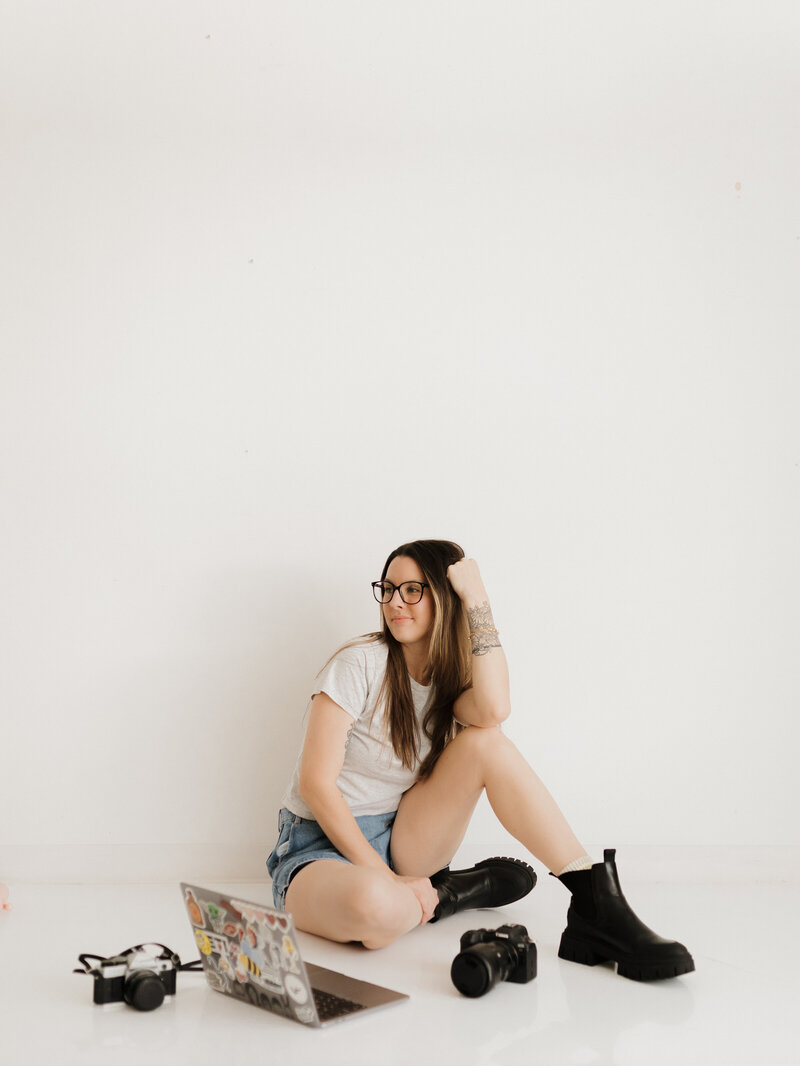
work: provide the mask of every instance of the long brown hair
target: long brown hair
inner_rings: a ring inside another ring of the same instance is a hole
[[[419,566],[434,603],[434,619],[430,640],[428,664],[432,694],[423,722],[424,733],[431,742],[431,750],[419,766],[418,777],[423,779],[429,776],[446,745],[460,729],[453,717],[453,702],[471,683],[471,662],[468,622],[460,600],[447,579],[447,567],[465,557],[464,549],[450,540],[418,540],[398,546],[387,558],[380,576],[383,581],[392,561],[399,556],[411,558]],[[378,701],[386,703],[389,738],[395,754],[406,768],[413,769],[418,761],[421,741],[408,672],[401,644],[391,634],[381,608],[381,630],[364,635],[346,644],[344,648],[372,642],[385,643],[388,649],[387,666]]]

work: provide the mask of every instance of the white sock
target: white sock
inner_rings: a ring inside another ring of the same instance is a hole
[[[594,864],[592,859],[587,854],[572,861],[555,876],[559,877],[567,873],[590,869]]]

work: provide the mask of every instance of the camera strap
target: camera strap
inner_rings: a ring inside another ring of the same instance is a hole
[[[147,948],[153,948],[162,949],[160,954],[154,953],[153,957],[160,960],[169,960],[177,971],[197,971],[202,969],[202,961],[198,959],[188,963],[182,963],[178,954],[163,944],[159,943],[148,942],[127,949],[112,958],[123,958]],[[107,957],[90,953],[83,953],[77,958],[84,969],[77,968],[72,971],[76,973],[90,973],[95,969],[97,964],[108,961]],[[89,961],[94,959],[94,965]]]

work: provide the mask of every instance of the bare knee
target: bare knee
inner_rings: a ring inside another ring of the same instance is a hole
[[[469,726],[461,731],[447,747],[453,749],[452,754],[460,753],[472,765],[479,763],[486,757],[491,758],[494,752],[507,745],[508,741],[498,726],[488,727]]]
[[[293,914],[297,928],[339,942],[359,941],[371,948],[386,946],[419,923],[422,915],[421,908],[412,890],[386,873],[335,861],[318,861],[305,866],[291,882],[286,897],[286,908]]]
[[[347,901],[349,923],[355,931],[354,939],[360,940],[365,947],[372,949],[387,946],[419,923],[421,916],[421,908],[410,891],[377,871],[363,871],[364,875],[349,895]]]

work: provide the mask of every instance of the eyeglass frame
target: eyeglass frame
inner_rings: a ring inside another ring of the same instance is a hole
[[[421,581],[411,580],[403,582],[398,585],[384,579],[372,582],[373,596],[380,605],[384,606],[390,604],[395,592],[399,593],[402,602],[410,605],[414,605],[420,602],[424,593],[424,589],[430,587],[429,583]],[[411,602],[407,601],[403,595],[402,590],[403,585],[407,585],[412,584],[421,586],[422,590],[419,599]],[[378,594],[378,586],[383,585],[391,585],[393,590],[388,600],[379,599]]]

